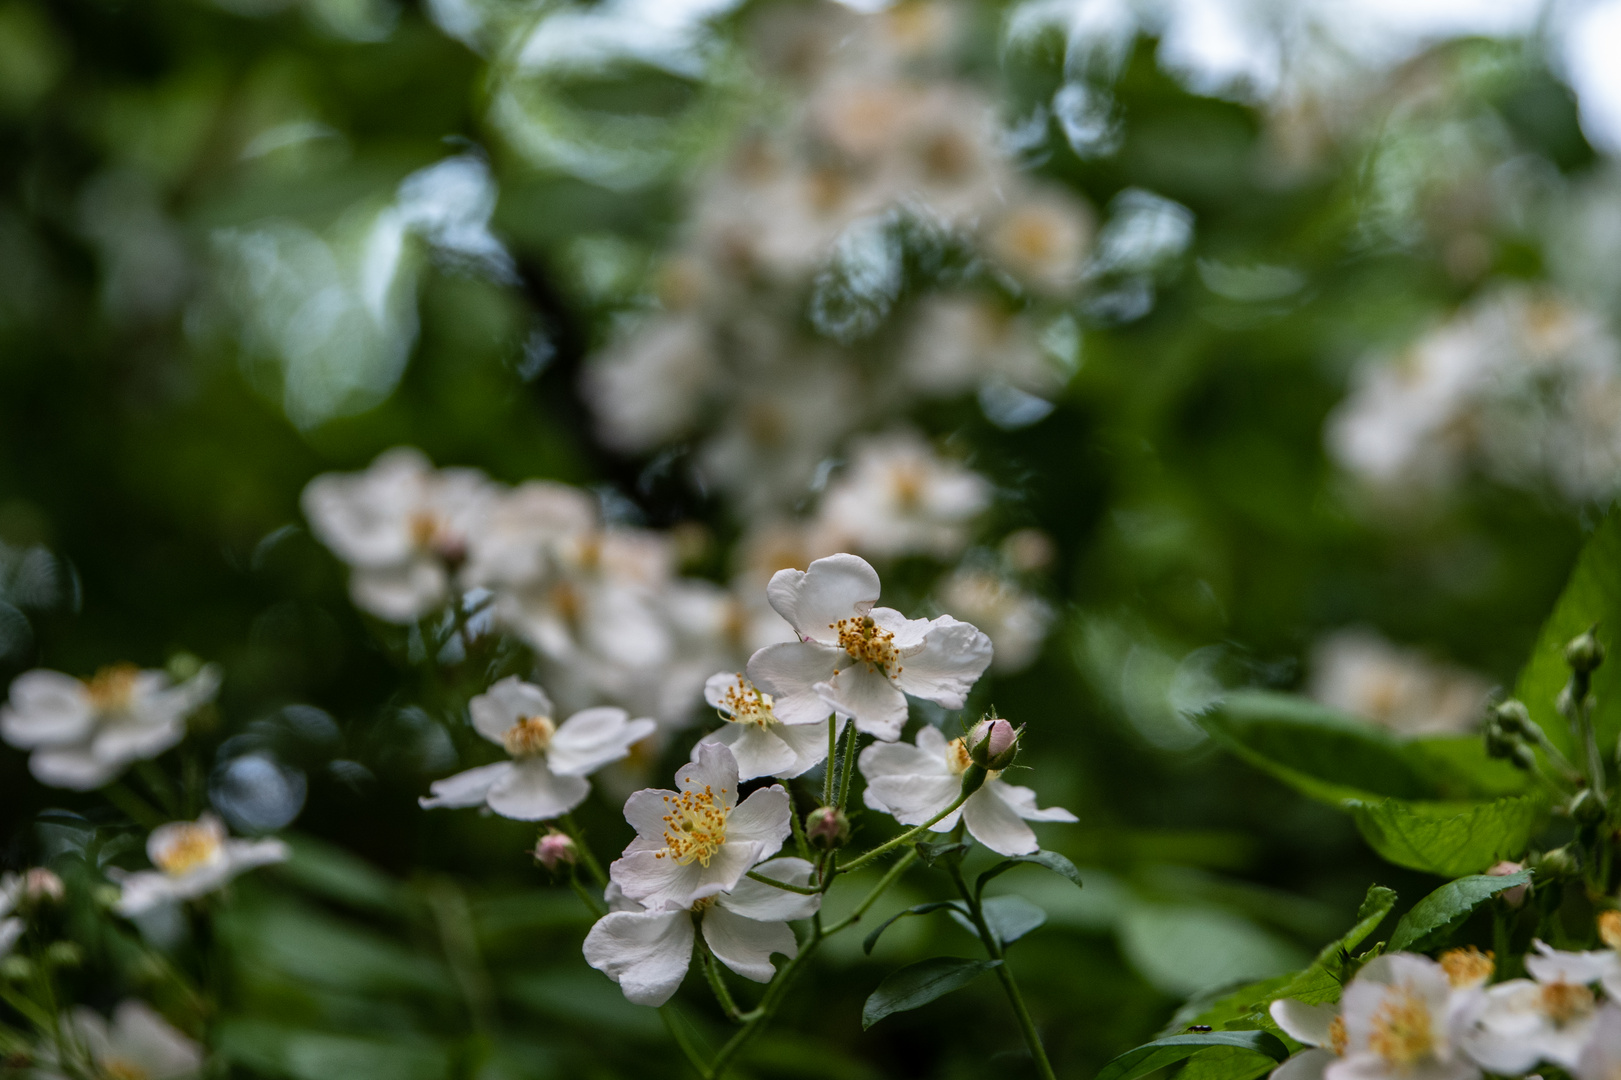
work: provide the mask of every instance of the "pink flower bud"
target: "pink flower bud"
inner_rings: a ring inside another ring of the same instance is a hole
[[[1510,907],[1517,908],[1523,904],[1529,887],[1528,885],[1519,885],[1506,890],[1500,894],[1502,898]],[[1519,872],[1524,869],[1523,864],[1504,860],[1487,869],[1486,874],[1492,876],[1508,876]]]
[[[539,840],[533,852],[533,857],[549,871],[555,871],[560,864],[576,864],[578,857],[578,850],[572,838],[561,832],[549,829]]]
[[[813,810],[807,815],[805,828],[806,838],[811,845],[823,850],[831,850],[841,846],[848,841],[850,832],[848,819],[844,813],[835,807],[822,806]]]
[[[989,770],[1000,770],[1010,765],[1017,753],[1018,741],[1022,728],[1016,730],[1005,718],[989,717],[978,722],[970,731],[966,739],[971,759],[977,764]]]

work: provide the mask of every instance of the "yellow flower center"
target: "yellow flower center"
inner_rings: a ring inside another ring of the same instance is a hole
[[[844,649],[853,660],[870,664],[879,671],[892,676],[903,670],[898,665],[898,654],[893,645],[893,633],[877,626],[871,615],[858,618],[842,619],[828,627],[836,631],[839,646]]]
[[[550,717],[537,715],[519,718],[502,736],[502,743],[510,755],[516,758],[532,757],[544,753],[557,729]]]
[[[926,480],[923,469],[914,463],[905,463],[895,467],[891,475],[891,487],[897,505],[903,510],[912,511],[919,508]]]
[[[657,858],[668,856],[681,865],[689,865],[695,861],[706,868],[715,854],[725,844],[728,810],[717,803],[715,794],[708,785],[701,791],[688,790],[674,796],[665,796],[664,801],[671,811],[662,817],[666,825],[664,835],[666,850],[656,853]]]
[[[124,1059],[109,1057],[100,1063],[101,1072],[110,1080],[147,1080],[149,1074],[141,1067]]]
[[[1432,1053],[1436,1046],[1433,1021],[1427,1003],[1409,988],[1399,987],[1392,990],[1372,1017],[1368,1048],[1390,1064],[1408,1066],[1415,1064]]]
[[[422,510],[411,515],[408,526],[413,545],[421,551],[429,553],[450,562],[459,562],[466,557],[466,540],[456,533],[445,518],[434,511]]]
[[[1491,951],[1483,952],[1473,946],[1445,951],[1440,957],[1439,961],[1454,988],[1463,988],[1478,985],[1490,978],[1494,970],[1494,955]]]
[[[1584,985],[1561,982],[1553,982],[1540,986],[1540,1009],[1556,1026],[1563,1027],[1573,1021],[1584,1018],[1595,1009],[1595,997],[1591,989]]]
[[[1613,910],[1608,910],[1601,913],[1598,917],[1598,932],[1605,945],[1613,949],[1621,950],[1621,911]]]
[[[101,668],[85,683],[88,694],[94,707],[100,712],[111,712],[126,709],[131,703],[140,670],[132,663],[119,663]]]
[[[1060,254],[1057,234],[1053,224],[1042,215],[1031,211],[1020,211],[1010,216],[1002,231],[1002,236],[1006,249],[1020,259],[1032,265],[1044,264]]]
[[[774,716],[772,695],[761,691],[749,684],[740,673],[735,686],[729,687],[722,696],[721,707],[724,718],[731,722],[753,724],[763,729],[777,723]]]
[[[1337,1016],[1330,1022],[1329,1031],[1330,1047],[1337,1056],[1344,1056],[1348,1043],[1348,1036],[1343,1017]]]
[[[969,139],[957,132],[943,132],[929,140],[923,149],[922,158],[925,169],[933,180],[944,182],[956,181],[964,177],[972,168],[976,156],[974,148]]]
[[[214,859],[220,851],[220,839],[215,831],[203,825],[191,823],[185,823],[175,827],[172,837],[156,855],[154,861],[163,872],[172,876],[181,876]]]

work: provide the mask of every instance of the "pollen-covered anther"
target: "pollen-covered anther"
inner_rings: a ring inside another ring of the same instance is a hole
[[[125,662],[100,668],[86,683],[86,689],[92,703],[100,711],[109,712],[127,708],[133,697],[140,670],[133,664]]]
[[[1494,971],[1494,954],[1489,951],[1484,952],[1473,946],[1445,951],[1438,959],[1452,986],[1457,989],[1481,985],[1490,978]]]
[[[1390,1064],[1406,1066],[1413,1065],[1431,1053],[1436,1047],[1434,1021],[1427,1003],[1411,989],[1404,986],[1395,989],[1373,1015],[1368,1041],[1369,1048]]]
[[[860,617],[843,619],[831,627],[836,631],[839,645],[855,661],[868,663],[881,672],[892,675],[899,672],[898,660],[899,656],[893,644],[894,633],[878,626],[871,616]]]
[[[216,831],[202,825],[188,823],[175,828],[172,837],[154,857],[154,861],[160,870],[172,876],[180,876],[213,860],[221,852],[221,841]]]
[[[556,730],[556,726],[550,718],[542,715],[520,717],[502,736],[502,744],[511,756],[518,758],[537,756],[546,750]]]
[[[720,706],[726,719],[736,723],[748,723],[764,728],[776,723],[773,708],[773,697],[748,684],[742,675],[738,675],[735,686],[728,687],[722,696]]]
[[[677,796],[665,796],[664,801],[671,807],[671,812],[663,816],[665,850],[656,854],[657,859],[668,856],[681,866],[696,862],[706,868],[715,854],[725,844],[728,809],[717,801],[715,794],[707,784],[702,791],[688,790]],[[719,794],[725,796],[724,788]]]
[[[1562,1027],[1591,1013],[1596,1006],[1595,994],[1588,986],[1558,981],[1544,984],[1540,988],[1540,1006],[1545,1015],[1558,1026]]]

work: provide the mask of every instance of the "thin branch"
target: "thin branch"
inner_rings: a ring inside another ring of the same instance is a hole
[[[926,831],[962,806],[972,792],[962,792],[950,804],[927,821],[917,826],[860,856],[849,864],[835,864],[835,873],[849,873],[861,868],[870,862],[909,842]]]
[[[751,870],[746,873],[747,877],[756,881],[782,890],[805,895],[819,895],[824,892],[825,888],[800,886],[781,881],[762,875]]]

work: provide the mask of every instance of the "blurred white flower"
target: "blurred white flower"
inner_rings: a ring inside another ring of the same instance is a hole
[[[1470,1060],[1461,1044],[1462,1016],[1480,992],[1473,989],[1455,992],[1441,964],[1407,952],[1378,956],[1363,967],[1341,995],[1340,1008],[1344,1029],[1343,1060],[1327,1066],[1326,1080],[1391,1080],[1421,1076],[1429,1080],[1480,1080],[1482,1070]]]
[[[627,897],[654,911],[690,908],[693,904],[735,888],[746,872],[775,853],[790,833],[788,796],[781,784],[758,790],[738,804],[738,767],[730,749],[715,743],[698,743],[693,760],[676,771],[679,791],[645,789],[632,794],[625,805],[625,817],[638,834],[610,869],[610,876]]]
[[[1026,316],[1009,311],[1002,303],[983,295],[950,293],[927,296],[917,306],[898,361],[906,382],[920,393],[943,396],[971,391],[991,383],[1004,383],[1030,393],[1050,395],[1062,387],[1063,375],[1046,356]]]
[[[737,760],[740,779],[744,781],[768,775],[786,779],[798,776],[823,761],[828,753],[829,738],[826,724],[820,721],[795,724],[784,723],[774,716],[772,695],[754,688],[743,675],[719,673],[710,677],[704,688],[705,698],[728,723],[699,741],[727,745]]]
[[[881,166],[885,187],[916,201],[951,226],[968,228],[1002,205],[1005,193],[1013,186],[1015,176],[1000,143],[1000,130],[993,105],[972,85],[938,81],[921,90],[909,112],[905,126]]]
[[[210,812],[193,822],[172,822],[155,828],[147,839],[147,853],[156,870],[129,873],[115,868],[108,873],[122,888],[114,910],[127,917],[139,916],[158,907],[201,896],[221,888],[238,875],[256,867],[285,861],[290,855],[286,844],[276,838],[252,841],[229,838],[221,820]]]
[[[881,591],[878,575],[871,565],[851,554],[839,554],[814,561],[806,572],[786,568],[774,575],[768,588],[769,601],[800,637],[801,641],[768,646],[749,659],[748,676],[757,687],[773,695],[774,716],[784,724],[808,724],[834,713],[852,718],[859,729],[886,741],[898,738],[908,716],[907,693],[952,709],[962,708],[969,690],[989,665],[993,651],[989,639],[974,626],[943,615],[933,620],[909,620],[893,609],[874,607]]]
[[[607,445],[624,452],[643,452],[685,434],[698,420],[701,406],[721,374],[715,344],[703,319],[691,315],[657,316],[620,339],[592,360],[584,375],[583,391],[597,418],[599,434]]]
[[[115,1007],[111,1023],[93,1010],[79,1005],[62,1016],[63,1038],[87,1052],[96,1076],[134,1080],[178,1080],[200,1074],[205,1060],[205,1048],[176,1029],[148,1004],[128,998]],[[35,1074],[43,1080],[62,1080],[61,1063],[54,1047],[43,1047],[41,1057],[44,1070]]]
[[[468,586],[521,588],[545,582],[549,578],[567,570],[563,546],[597,530],[596,502],[585,492],[565,484],[532,479],[512,489],[496,492],[479,520],[477,531],[468,539],[467,562],[462,577]]]
[[[757,982],[767,982],[776,974],[770,958],[775,953],[791,958],[797,954],[797,942],[787,922],[812,916],[820,907],[821,895],[802,895],[745,878],[726,892],[700,899],[689,906],[643,907],[633,901],[625,901],[595,924],[583,943],[586,961],[620,985],[627,999],[636,1004],[661,1006],[673,995],[687,972],[694,948],[695,921],[713,955],[736,973]],[[810,881],[812,864],[797,858],[779,858],[756,866],[757,874],[801,887]]]
[[[847,473],[831,485],[821,501],[817,521],[827,545],[884,559],[919,553],[950,560],[966,546],[972,521],[991,504],[991,485],[976,473],[939,456],[924,440],[908,431],[858,440],[853,449],[853,461]]]
[[[1017,196],[1009,208],[988,224],[985,236],[986,249],[992,258],[1025,284],[1039,291],[1060,293],[1077,285],[1094,229],[1088,208],[1062,189],[1043,188]]]
[[[1591,1037],[1570,1070],[1576,1080],[1611,1080],[1621,1072],[1621,1005],[1612,1000],[1602,1005],[1594,1023]]]
[[[220,682],[219,668],[209,664],[184,683],[176,684],[162,670],[140,670],[128,663],[103,668],[87,681],[42,668],[19,675],[11,684],[9,700],[0,711],[0,737],[13,746],[31,751],[30,770],[40,782],[56,787],[90,791],[111,781],[133,762],[156,757],[179,743],[185,734],[187,717],[214,698]]]
[[[607,706],[583,710],[560,724],[552,720],[552,703],[541,688],[510,675],[468,702],[474,728],[483,738],[504,748],[513,760],[477,767],[430,784],[431,796],[418,800],[424,808],[486,806],[503,817],[531,821],[555,819],[569,812],[585,799],[591,789],[586,777],[608,763],[626,758],[632,745],[652,733],[657,724],[651,719],[631,719],[622,708]]]
[[[863,798],[869,808],[892,815],[900,824],[918,826],[950,805],[960,794],[963,775],[972,763],[962,737],[948,741],[938,729],[926,725],[918,731],[914,746],[901,743],[876,743],[863,750],[857,761],[867,784]],[[1060,807],[1038,808],[1033,789],[1004,782],[996,771],[960,807],[931,827],[934,832],[950,832],[961,819],[970,835],[991,850],[1007,856],[1028,854],[1038,849],[1037,837],[1026,821],[1076,822],[1075,815]]]
[[[1368,630],[1350,629],[1333,632],[1319,640],[1312,650],[1309,694],[1317,701],[1404,735],[1444,734],[1471,731],[1477,726],[1491,685],[1485,678],[1467,670],[1435,662],[1417,650],[1401,648]]]
[[[1613,949],[1582,953],[1560,952],[1536,940],[1535,951],[1524,958],[1531,979],[1512,979],[1489,987],[1469,1011],[1463,1045],[1476,1062],[1490,1072],[1503,1075],[1521,1075],[1545,1060],[1570,1070],[1577,1064],[1599,1021],[1599,1000],[1590,986],[1601,981],[1621,984],[1621,958]]]
[[[440,607],[450,597],[455,574],[467,559],[472,538],[480,532],[495,492],[485,475],[473,469],[435,469],[418,450],[401,446],[381,454],[365,472],[323,474],[308,482],[302,497],[303,509],[316,536],[351,567],[350,593],[357,607],[390,622],[410,623]]]
[[[985,570],[962,567],[950,574],[938,588],[939,605],[983,630],[995,648],[991,670],[1001,674],[1009,674],[1024,670],[1036,660],[1053,618],[1052,608],[1046,601],[1025,591],[1001,575]]]

